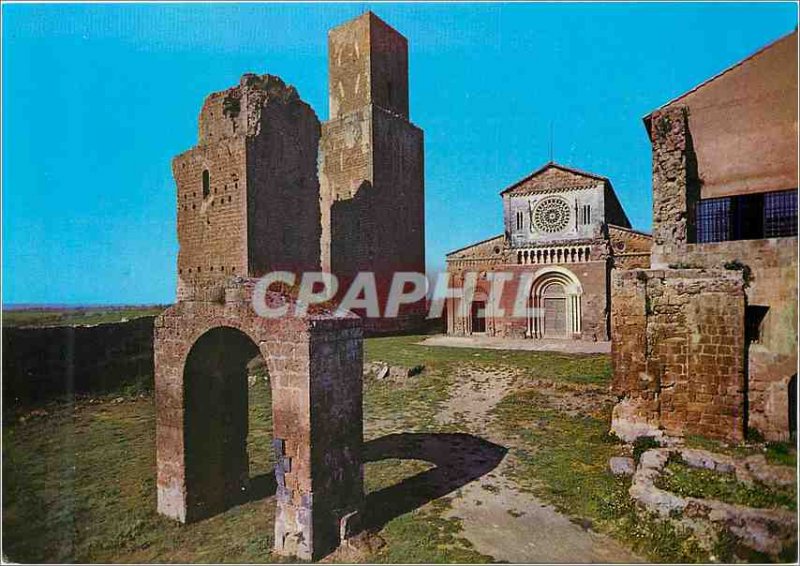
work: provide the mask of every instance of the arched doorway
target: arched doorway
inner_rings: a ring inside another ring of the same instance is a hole
[[[582,326],[581,322],[582,308],[581,300],[582,288],[576,276],[568,269],[558,266],[541,269],[534,276],[529,297],[528,336],[535,338],[579,338]]]
[[[567,323],[566,296],[563,284],[557,281],[553,281],[546,286],[542,292],[542,303],[541,307],[544,309],[543,324],[543,334],[545,338],[566,338]]]
[[[360,509],[363,500],[362,445],[362,333],[360,319],[328,312],[275,318],[257,316],[252,307],[253,285],[246,281],[228,287],[223,301],[179,301],[155,319],[154,356],[156,411],[156,481],[158,512],[182,522],[196,521],[232,505],[252,493],[247,447],[248,363],[259,354],[265,359],[270,381],[272,436],[264,435],[257,448],[273,451],[276,503],[274,550],[279,554],[316,561],[337,546],[350,516]],[[272,306],[291,300],[268,292],[263,300]]]
[[[260,354],[256,344],[240,330],[229,327],[219,327],[210,330],[201,336],[190,349],[184,369],[185,425],[186,474],[188,515],[197,518],[206,517],[241,503],[249,497],[250,481],[247,442],[249,428],[248,415],[248,363]]]

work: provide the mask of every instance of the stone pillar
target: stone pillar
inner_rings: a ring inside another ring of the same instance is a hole
[[[697,177],[697,166],[689,128],[688,109],[679,106],[657,111],[652,115],[650,129],[652,146],[653,190],[653,231],[652,264],[653,269],[664,268],[671,263],[680,263],[685,255],[687,244],[694,241],[695,235],[694,215],[695,204],[699,197],[699,183]]]
[[[347,533],[363,502],[362,449],[362,327],[357,317],[335,317],[329,313],[274,319],[258,318],[250,304],[252,281],[226,291],[226,302],[180,302],[156,318],[155,353],[157,472],[158,512],[181,522],[200,520],[241,502],[242,493],[248,486],[246,449],[239,458],[238,446],[246,436],[246,406],[238,402],[246,394],[247,380],[233,379],[259,351],[268,365],[272,390],[276,491],[275,552],[305,560],[316,560],[335,549]],[[228,448],[236,452],[231,459]]]
[[[740,271],[684,269],[615,271],[612,276],[612,340],[613,390],[622,398],[613,411],[611,431],[628,442],[639,436],[667,434],[674,435],[697,434],[729,441],[741,441],[744,431],[744,341],[743,328],[745,301],[743,277]]]

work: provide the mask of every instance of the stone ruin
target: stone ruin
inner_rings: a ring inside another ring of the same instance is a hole
[[[407,42],[404,37],[368,12],[329,33],[331,120],[323,125],[294,89],[276,76],[245,74],[237,86],[208,96],[199,115],[198,144],[172,161],[177,189],[178,272],[177,303],[156,319],[154,344],[157,421],[157,511],[180,522],[198,521],[244,501],[251,490],[247,448],[248,418],[247,364],[259,354],[265,359],[271,382],[277,506],[274,550],[280,554],[313,561],[333,550],[351,533],[363,503],[362,345],[365,321],[320,307],[300,317],[262,318],[251,307],[257,279],[270,271],[331,271],[345,281],[359,270],[372,270],[384,284],[396,270],[424,273],[424,212],[422,132],[408,120]],[[297,303],[289,295],[269,290],[267,304],[293,307]],[[425,316],[415,303],[396,320],[403,326]]]
[[[222,301],[199,300],[181,301],[156,319],[155,356],[157,420],[157,478],[158,512],[182,522],[198,521],[246,500],[250,486],[246,441],[248,430],[248,402],[247,363],[259,354],[265,359],[271,382],[277,506],[274,549],[277,553],[310,560],[318,558],[337,548],[348,519],[361,509],[363,498],[362,450],[362,330],[360,320],[352,315],[343,317],[322,309],[301,318],[260,318],[251,307],[254,280],[240,279],[227,283]],[[268,293],[267,303],[275,307],[292,301],[282,294]]]

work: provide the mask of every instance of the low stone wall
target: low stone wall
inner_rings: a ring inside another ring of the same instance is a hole
[[[744,320],[745,298],[743,277],[740,271],[685,269],[669,270],[638,270],[614,272],[612,276],[612,339],[613,389],[623,399],[613,412],[612,431],[626,441],[642,435],[658,435],[661,430],[671,435],[695,434],[736,441],[743,439],[745,425]]]
[[[2,329],[3,349],[3,400],[4,408],[30,404],[66,395],[108,392],[145,377],[152,382],[153,368],[153,333],[154,317],[150,316],[117,323],[110,323],[87,326],[63,326],[20,328],[10,327]]]
[[[656,479],[663,473],[670,457],[679,457],[687,466],[712,470],[722,473],[735,473],[737,480],[749,484],[757,481],[766,485],[791,486],[795,481],[794,467],[768,465],[763,455],[757,455],[744,459],[739,459],[698,449],[661,448],[650,450],[642,454],[629,491],[630,496],[648,509],[666,518],[678,514],[689,520],[686,524],[691,528],[698,528],[691,520],[707,521],[727,529],[739,540],[748,547],[777,558],[784,547],[797,545],[797,526],[796,513],[783,509],[760,509],[726,503],[718,500],[683,497],[656,487]]]

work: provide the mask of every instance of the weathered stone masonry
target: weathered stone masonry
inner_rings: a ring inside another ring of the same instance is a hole
[[[796,30],[644,118],[653,148],[653,228],[652,269],[615,273],[612,282],[612,359],[614,367],[614,388],[622,399],[614,411],[612,430],[628,438],[643,434],[704,434],[728,440],[740,440],[747,431],[756,431],[769,440],[787,440],[796,425],[797,319],[797,236],[699,242],[696,206],[704,199],[756,194],[772,191],[796,191],[797,169],[797,34]]]
[[[736,439],[743,439],[744,387],[744,343],[743,326],[745,301],[743,276],[738,271],[670,270],[632,270],[612,272],[612,295],[615,301],[612,313],[612,358],[615,372],[614,391],[626,397],[614,410],[612,430],[620,436],[629,439],[645,434],[660,434],[658,428],[671,435],[697,434]]]
[[[257,316],[251,307],[254,280],[231,280],[225,285],[223,302],[181,301],[156,319],[157,488],[159,512],[182,522],[200,520],[246,499],[249,486],[247,439],[247,363],[258,353],[266,360],[272,389],[274,445],[260,448],[276,452],[277,505],[275,551],[309,560],[321,557],[338,546],[342,518],[360,509],[364,492],[361,464],[362,434],[362,329],[356,317],[340,318],[325,311],[302,318],[267,319]],[[283,295],[268,293],[268,305],[275,307],[289,302]]]
[[[383,313],[393,274],[397,272],[425,273],[424,192],[424,165],[423,132],[409,120],[408,87],[408,48],[406,38],[369,12],[329,32],[329,93],[331,116],[323,125],[320,146],[320,186],[322,206],[322,268],[339,276],[342,289],[361,271],[375,273],[379,304]],[[419,327],[426,313],[424,300],[410,305],[402,305],[398,318],[364,318],[365,331],[381,332]]]
[[[375,272],[382,307],[392,275],[398,271],[424,272],[423,132],[408,121],[407,41],[370,12],[330,32],[331,120],[321,127],[312,109],[299,98],[295,89],[275,76],[244,74],[238,86],[208,96],[200,113],[198,145],[175,158],[172,166],[177,188],[179,254],[177,303],[156,319],[154,355],[157,414],[157,480],[159,512],[180,521],[196,521],[243,501],[250,488],[247,447],[247,363],[259,354],[265,359],[272,385],[274,441],[271,448],[276,458],[277,504],[275,551],[303,559],[317,559],[331,551],[356,527],[363,500],[362,443],[362,321],[353,315],[341,317],[320,308],[302,317],[260,318],[250,303],[257,278],[270,271],[332,271],[344,287],[359,270]],[[389,325],[367,319],[366,327],[374,331],[406,328],[424,319],[424,302],[409,306]],[[270,291],[266,297],[271,306],[293,305],[292,299]]]

